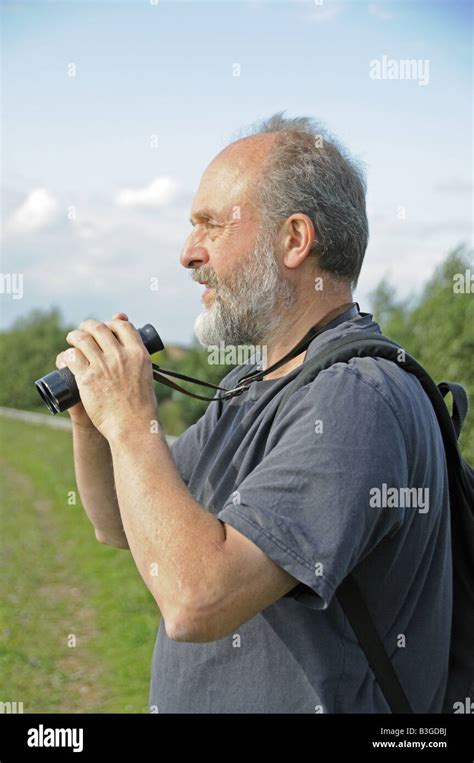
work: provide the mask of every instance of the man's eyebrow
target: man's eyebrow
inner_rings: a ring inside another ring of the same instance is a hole
[[[207,207],[205,207],[191,214],[189,219],[192,224],[194,219],[203,219],[214,218],[218,216],[217,212]]]

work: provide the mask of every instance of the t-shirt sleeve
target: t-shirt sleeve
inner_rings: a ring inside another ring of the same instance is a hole
[[[407,487],[408,471],[406,442],[394,405],[382,389],[363,377],[354,365],[338,364],[319,374],[318,379],[294,392],[274,421],[263,458],[256,468],[242,480],[217,516],[250,539],[275,562],[303,584],[292,590],[305,589],[311,596],[311,606],[326,608],[338,586],[350,571],[384,538],[396,532],[403,523],[406,509],[400,508],[374,508],[373,488]]]
[[[188,455],[192,452],[196,453],[200,452],[199,446],[205,426],[204,417],[205,419],[205,413],[198,421],[186,429],[183,433],[173,440],[169,446],[177,469],[181,477],[187,486],[190,478],[192,464]]]
[[[196,463],[196,457],[203,449],[209,437],[212,433],[214,427],[217,420],[217,403],[210,403],[204,414],[171,443],[170,448],[176,468],[187,486]]]

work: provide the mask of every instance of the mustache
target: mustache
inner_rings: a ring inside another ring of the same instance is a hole
[[[192,273],[191,277],[193,281],[199,282],[213,288],[217,287],[217,279],[214,273],[203,268],[198,268]]]

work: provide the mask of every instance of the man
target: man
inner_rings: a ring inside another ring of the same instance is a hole
[[[135,329],[121,313],[106,325],[89,319],[67,337],[74,349],[58,356],[57,365],[67,364],[76,376],[83,404],[72,410],[76,476],[84,506],[101,542],[129,549],[163,616],[153,658],[150,700],[152,712],[391,712],[335,595],[339,584],[353,571],[414,712],[440,712],[447,676],[451,607],[451,565],[447,481],[443,444],[433,410],[417,379],[386,360],[365,358],[335,365],[299,390],[276,412],[289,382],[297,376],[302,364],[337,338],[363,330],[381,331],[370,315],[348,312],[366,248],[368,234],[363,173],[331,136],[310,119],[286,119],[279,113],[224,149],[207,167],[192,206],[192,228],[180,260],[206,288],[195,332],[202,344],[258,345],[267,348],[267,368],[289,351],[316,324],[337,317],[304,352],[231,400],[210,403],[204,416],[168,448],[159,426],[149,358]],[[415,489],[428,499],[417,507],[373,504],[374,491]],[[252,366],[233,369],[221,383],[230,389]]]

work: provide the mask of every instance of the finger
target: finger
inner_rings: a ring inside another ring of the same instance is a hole
[[[103,353],[112,351],[116,353],[119,349],[120,344],[114,334],[105,323],[90,319],[88,319],[80,324],[79,329],[92,337],[97,345]],[[125,322],[119,319],[118,323],[123,323]]]
[[[80,329],[75,329],[68,333],[66,337],[67,342],[81,351],[87,359],[89,363],[101,363],[103,360],[103,352],[101,348],[97,343],[94,337],[87,332]]]
[[[88,369],[89,365],[88,360],[81,350],[74,347],[72,347],[62,353],[65,366],[69,368],[74,375],[80,374]]]
[[[143,349],[143,343],[140,335],[135,327],[129,321],[113,320],[106,323],[107,325],[113,332],[124,347],[131,347],[139,345]]]
[[[123,320],[127,321],[129,320],[127,315],[124,313],[120,312],[118,313],[117,313],[112,316],[112,320]]]
[[[56,359],[55,364],[58,369],[66,367],[66,363],[65,363],[63,355],[64,355],[64,351],[56,355]]]

